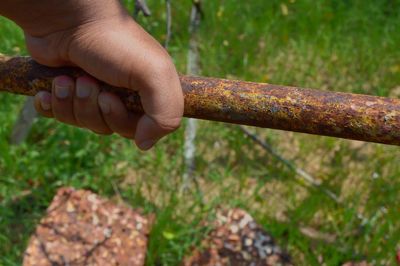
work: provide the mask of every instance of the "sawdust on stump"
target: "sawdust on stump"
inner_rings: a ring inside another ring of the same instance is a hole
[[[147,246],[148,236],[153,218],[144,216],[128,207],[117,205],[108,200],[104,199],[89,191],[81,190],[77,191],[71,188],[63,188],[58,191],[47,211],[46,215],[40,222],[31,238],[27,249],[24,255],[23,265],[27,266],[66,265],[144,265]]]
[[[202,243],[202,249],[193,251],[195,252],[183,262],[183,266],[243,266],[247,265],[252,266],[262,266],[291,265],[289,256],[278,247],[270,235],[258,225],[250,215],[241,209],[233,209],[225,211],[221,211],[217,214],[217,218],[212,225],[212,230],[209,235]]]

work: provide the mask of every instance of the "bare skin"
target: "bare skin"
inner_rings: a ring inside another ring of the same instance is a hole
[[[74,65],[82,68],[93,77],[85,76],[75,80],[66,76],[61,76],[54,79],[52,93],[40,92],[35,96],[35,105],[38,112],[47,117],[52,117],[62,122],[91,130],[99,134],[109,134],[116,133],[127,138],[134,139],[138,147],[143,150],[150,149],[159,139],[178,128],[183,114],[183,97],[178,75],[171,59],[165,50],[129,16],[117,0],[71,0],[67,1],[51,0],[36,1],[32,0],[1,0],[0,5],[0,14],[14,20],[25,32],[27,48],[34,59],[45,65],[52,66]],[[145,112],[144,116],[128,112],[118,97],[109,93],[100,92],[96,79],[101,80],[115,86],[125,87],[139,92]]]

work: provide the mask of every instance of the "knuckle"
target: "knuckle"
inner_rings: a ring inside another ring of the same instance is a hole
[[[176,74],[176,70],[174,65],[172,61],[168,55],[162,55],[157,57],[157,60],[155,60],[151,63],[150,67],[151,71],[159,77],[164,77],[175,76]]]
[[[172,132],[176,130],[180,127],[181,123],[181,118],[171,118],[167,120],[162,120],[156,121],[159,126],[162,130],[162,131],[169,132],[167,133]]]
[[[36,109],[39,115],[43,117],[50,118],[54,118],[54,117],[52,113],[53,112],[44,112],[46,111]]]
[[[93,132],[99,135],[101,135],[108,136],[113,134],[113,132],[111,130],[107,129],[89,129]]]
[[[75,126],[75,125],[79,125],[80,124],[75,121],[67,118],[63,118],[57,117],[56,120],[62,123]]]
[[[60,122],[62,123],[69,124],[73,124],[73,121],[70,121],[72,120],[64,116],[57,114],[55,114],[55,119]]]
[[[134,140],[134,134],[121,134],[123,133],[119,134],[120,136],[127,139]]]
[[[125,138],[131,139],[135,139],[134,138],[136,131],[136,129],[134,128],[125,128],[121,129],[114,132],[121,136]]]
[[[176,76],[176,72],[175,67],[172,62],[168,59],[169,60],[166,59],[162,60],[161,61],[156,68],[156,71],[157,73],[162,75],[166,77]]]

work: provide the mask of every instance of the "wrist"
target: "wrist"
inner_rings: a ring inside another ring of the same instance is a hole
[[[128,15],[118,0],[70,0],[66,1],[52,0],[43,0],[39,1],[29,0],[2,0],[0,3],[0,14],[9,18],[15,22],[28,34],[32,36],[39,37],[45,36],[57,32],[68,30],[94,21],[105,20],[115,17],[124,17]]]

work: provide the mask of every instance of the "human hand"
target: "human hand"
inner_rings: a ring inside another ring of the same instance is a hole
[[[35,105],[39,113],[47,117],[53,117],[62,122],[89,129],[100,134],[110,134],[114,132],[128,138],[134,139],[139,148],[146,150],[152,147],[160,138],[173,131],[179,126],[183,112],[183,97],[178,76],[170,57],[162,47],[138,25],[133,21],[117,0],[73,0],[67,1],[43,0],[32,8],[39,10],[29,11],[36,15],[31,19],[25,13],[18,15],[24,7],[15,8],[15,5],[26,5],[29,0],[2,0],[11,4],[11,10],[0,6],[0,10],[7,10],[6,15],[17,22],[25,31],[27,47],[33,58],[44,65],[53,66],[71,65],[80,67],[94,77],[112,85],[137,90],[141,97],[145,115],[129,113],[118,97],[109,93],[99,91],[96,80],[90,77],[81,77],[75,80],[65,76],[54,79],[52,93],[41,92],[36,96]]]

